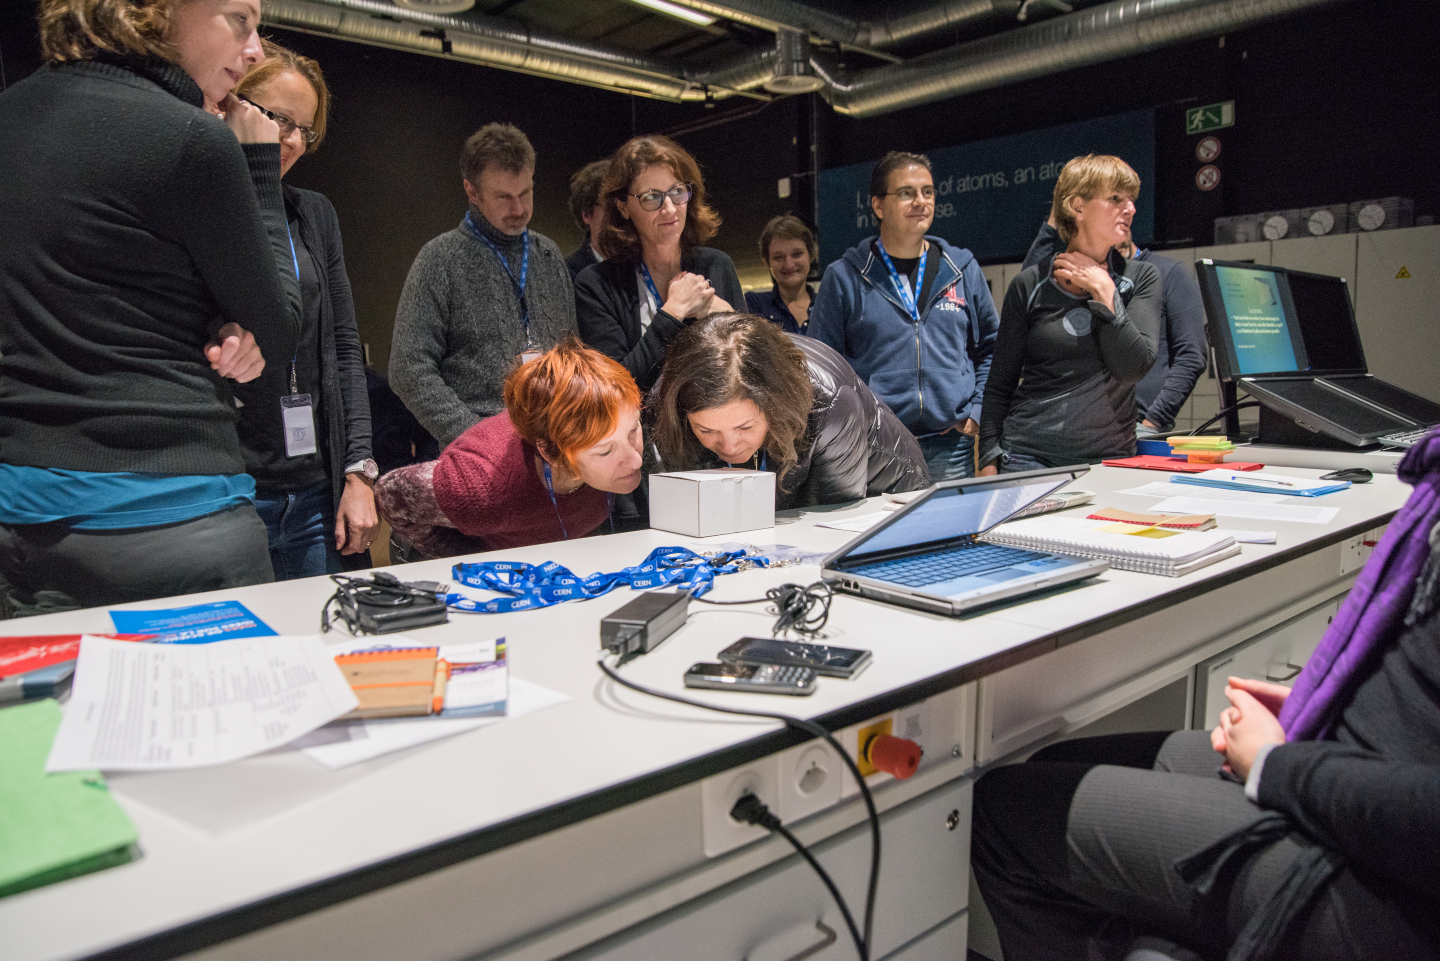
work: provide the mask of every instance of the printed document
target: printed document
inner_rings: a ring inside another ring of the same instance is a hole
[[[1161,502],[1152,508],[1155,512],[1182,514],[1209,512],[1222,516],[1235,517],[1257,520],[1284,521],[1319,524],[1330,523],[1339,512],[1339,508],[1311,506],[1300,504],[1262,504],[1234,503],[1198,497],[1178,496]]]
[[[1175,497],[1200,498],[1238,503],[1274,504],[1284,502],[1284,497],[1265,493],[1162,482],[1153,482],[1140,487],[1120,491],[1117,493],[1166,498]],[[1199,513],[1216,513],[1212,506]]]
[[[135,643],[85,636],[81,641],[71,698],[45,767],[48,772],[75,770],[164,770],[225,763],[282,746],[355,708],[357,700],[320,637],[256,637],[196,645]]]

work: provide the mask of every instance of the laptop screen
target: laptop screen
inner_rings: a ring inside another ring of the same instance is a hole
[[[1069,471],[1012,479],[998,477],[993,481],[978,482],[970,481],[958,486],[937,488],[924,500],[902,513],[894,522],[884,526],[846,555],[845,561],[861,560],[877,553],[921,546],[984,532],[1072,480],[1075,475]]]
[[[1291,271],[1286,277],[1311,371],[1318,374],[1337,372],[1363,373],[1366,369],[1365,357],[1349,297],[1347,284],[1343,278]]]
[[[1282,273],[1258,267],[1218,263],[1213,266],[1215,282],[1223,308],[1228,344],[1237,375],[1304,371],[1306,365],[1304,345]]]

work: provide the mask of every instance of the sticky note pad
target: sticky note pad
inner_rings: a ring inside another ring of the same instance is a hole
[[[1181,532],[1150,526],[1141,527],[1126,523],[1116,523],[1097,528],[1096,531],[1136,536],[1142,536],[1154,538],[1162,538],[1172,536]]]

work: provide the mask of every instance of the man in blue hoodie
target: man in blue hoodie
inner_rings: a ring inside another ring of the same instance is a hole
[[[826,269],[810,320],[809,334],[842,354],[870,388],[917,438],[934,481],[974,476],[974,442],[999,319],[981,269],[970,252],[926,233],[935,217],[935,191],[929,158],[919,154],[890,152],[876,164],[870,181],[871,207],[880,224],[879,236],[863,241]]]

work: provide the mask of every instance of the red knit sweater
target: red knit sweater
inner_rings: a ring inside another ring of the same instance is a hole
[[[434,468],[433,485],[436,501],[454,526],[464,533],[481,538],[489,549],[498,550],[562,540],[586,535],[605,522],[609,505],[606,494],[584,485],[572,494],[555,493],[556,505],[535,469],[536,448],[519,437],[506,411],[476,423],[445,448]]]

